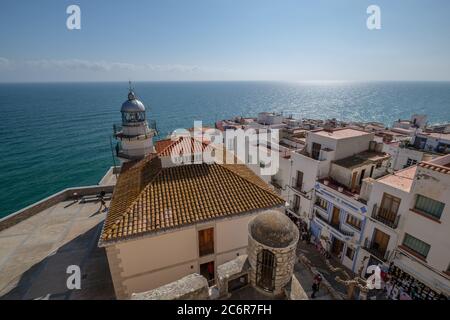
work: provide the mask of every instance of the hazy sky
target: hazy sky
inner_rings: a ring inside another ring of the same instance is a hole
[[[129,0],[125,1],[87,0],[80,1],[52,0],[2,0],[0,15],[0,82],[27,81],[168,80],[280,80],[295,81],[318,80],[450,80],[450,0],[186,0]],[[71,3],[81,7],[81,30],[68,30],[66,26],[66,9]],[[368,30],[366,26],[367,8],[371,3],[381,7],[381,30]]]

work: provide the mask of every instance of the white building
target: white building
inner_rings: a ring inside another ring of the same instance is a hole
[[[99,245],[106,248],[107,257],[117,299],[129,298],[133,293],[148,291],[193,273],[199,273],[208,279],[209,285],[214,285],[217,266],[247,253],[248,235],[248,222],[256,215],[269,209],[284,207],[284,200],[274,193],[271,188],[243,164],[223,164],[211,163],[187,164],[172,158],[197,161],[196,156],[201,154],[207,145],[191,137],[179,137],[174,140],[164,140],[156,143],[157,154],[152,154],[139,161],[126,162],[123,166],[116,185],[100,239]],[[191,146],[191,152],[185,146]]]
[[[416,299],[438,299],[441,295],[450,296],[450,200],[448,196],[450,189],[450,155],[428,161],[424,161],[415,166],[397,172],[374,181],[368,204],[371,212],[365,228],[363,250],[358,257],[358,266],[365,271],[368,265],[383,265],[389,272],[388,294],[392,298],[398,300],[400,296]]]

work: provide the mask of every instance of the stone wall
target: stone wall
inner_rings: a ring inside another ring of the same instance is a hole
[[[193,273],[176,281],[152,290],[145,292],[132,294],[131,300],[204,300],[209,299],[209,292],[208,283],[205,277],[195,273]]]
[[[102,186],[94,185],[96,186],[77,187],[65,189],[46,198],[1,219],[0,220],[0,231],[8,228],[22,221],[23,221],[36,214],[55,205],[60,202],[68,200],[73,199],[73,194],[77,192],[77,197],[88,195],[92,195],[100,193],[101,191],[105,191],[106,193],[110,193],[114,190],[114,186]]]
[[[275,256],[276,265],[274,287],[273,295],[280,295],[284,293],[284,288],[290,281],[293,273],[294,265],[296,261],[296,253],[297,241],[284,248],[277,248],[269,247],[258,242],[249,234],[248,257],[250,268],[250,283],[257,288],[256,277],[257,257],[259,252],[266,249],[273,253]]]

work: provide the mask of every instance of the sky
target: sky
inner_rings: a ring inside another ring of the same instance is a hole
[[[450,81],[450,0],[198,0],[129,0],[125,1],[89,0],[2,0],[0,15],[0,82],[73,81],[159,81],[260,80],[293,81],[358,81],[403,80]],[[65,24],[69,15],[65,12],[69,5],[78,5],[81,10],[81,30],[69,30]],[[381,13],[381,30],[369,30],[365,22],[369,16],[366,11],[369,5],[378,5]]]

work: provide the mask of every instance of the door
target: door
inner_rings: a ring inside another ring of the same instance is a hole
[[[339,256],[343,249],[344,243],[344,242],[334,237],[331,251],[333,255]]]
[[[200,264],[200,274],[206,278],[208,282],[209,287],[210,286],[214,285],[215,275],[214,261],[211,261],[206,263]]]
[[[263,249],[258,253],[257,258],[257,267],[256,282],[259,287],[266,291],[272,292],[274,290],[275,282],[275,274],[276,264],[274,254],[267,249]]]
[[[300,197],[298,195],[294,195],[293,211],[297,214],[300,208]]]
[[[373,238],[373,248],[371,249],[377,250],[379,254],[384,256],[385,253],[387,249],[390,237],[389,235],[375,228]]]
[[[334,206],[333,209],[331,224],[336,227],[339,228],[340,222],[340,209],[338,207]]]
[[[365,171],[367,170],[363,169],[361,172],[360,178],[359,181],[359,185],[361,185],[365,175]]]
[[[314,142],[312,145],[312,158],[318,160],[320,155],[321,146],[322,145]]]
[[[353,172],[352,176],[351,189],[353,191],[355,190],[357,177],[358,173],[357,172]]]
[[[297,190],[302,191],[303,176],[303,172],[301,171],[297,171],[297,175],[295,183],[295,187]]]

